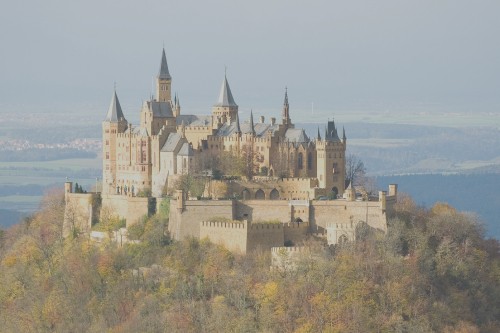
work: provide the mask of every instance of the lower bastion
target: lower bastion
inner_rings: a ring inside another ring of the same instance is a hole
[[[262,199],[200,200],[187,200],[184,192],[178,190],[170,201],[170,210],[168,230],[173,239],[180,240],[190,236],[199,239],[207,238],[215,243],[223,245],[232,251],[244,254],[259,249],[270,251],[272,247],[297,246],[306,240],[308,236],[313,235],[325,238],[329,245],[354,240],[356,227],[361,223],[385,233],[387,229],[387,215],[391,213],[397,198],[397,185],[390,185],[388,192],[380,191],[377,200],[366,200],[356,199],[355,189],[349,188],[345,199],[327,200]],[[154,214],[163,198],[111,195],[71,193],[72,184],[68,182],[65,186],[66,209],[64,226],[65,236],[76,228],[81,232],[89,233],[93,224],[102,214],[114,214],[121,219],[125,219],[127,228],[137,222],[140,218]]]

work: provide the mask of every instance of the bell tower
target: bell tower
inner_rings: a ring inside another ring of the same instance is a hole
[[[171,85],[172,79],[169,73],[166,57],[165,51],[163,48],[161,63],[159,73],[157,77],[156,92],[156,97],[157,101],[162,102],[166,102],[171,100]]]

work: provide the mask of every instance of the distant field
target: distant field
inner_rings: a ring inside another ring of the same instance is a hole
[[[411,139],[380,139],[349,139],[349,145],[358,146],[372,147],[383,148],[392,148],[408,146],[412,144],[415,141]]]
[[[36,162],[0,162],[0,169],[17,168],[40,168],[54,170],[64,169],[77,170],[85,169],[90,168],[100,169],[103,161],[99,158],[89,159],[69,159],[48,161]]]

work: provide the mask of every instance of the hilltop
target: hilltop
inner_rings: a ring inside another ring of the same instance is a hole
[[[158,332],[230,331],[251,332],[383,331],[496,332],[500,329],[500,246],[497,240],[485,240],[481,226],[472,216],[458,212],[449,205],[439,204],[429,209],[420,208],[408,197],[400,199],[390,220],[387,234],[373,233],[368,229],[358,229],[355,242],[329,248],[314,240],[305,245],[316,249],[314,258],[304,256],[293,268],[285,266],[270,271],[270,258],[268,252],[257,252],[242,257],[204,240],[188,239],[174,242],[165,231],[168,223],[166,210],[137,224],[132,234],[140,243],[118,247],[116,243],[94,244],[84,237],[62,239],[63,203],[62,195],[58,193],[45,197],[42,209],[22,223],[2,232],[0,258],[0,320],[4,331],[47,332],[135,332],[139,331]]]

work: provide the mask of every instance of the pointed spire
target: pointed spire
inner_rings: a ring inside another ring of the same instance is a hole
[[[163,47],[162,56],[160,70],[158,76],[159,79],[162,79],[171,80],[171,77],[169,73],[166,57],[165,50]]]
[[[291,127],[291,121],[289,113],[289,107],[288,98],[287,87],[285,87],[285,95],[282,113],[282,124],[286,125],[287,129],[289,127]]]
[[[225,74],[220,91],[219,97],[215,106],[224,107],[237,107],[237,104],[236,104],[232,95],[231,90],[228,83],[226,75]]]
[[[330,137],[328,131],[327,127],[325,125],[324,134],[324,140],[327,141],[328,141]]]
[[[319,126],[318,125],[317,134],[317,140],[320,141],[321,141],[321,138]]]
[[[235,119],[236,125],[236,132],[234,133],[241,133],[240,123],[239,120],[239,116],[237,112],[236,115],[236,121]]]
[[[253,115],[253,110],[251,110],[250,117],[250,130],[252,134],[255,134],[254,122]]]
[[[185,138],[185,125],[184,120],[182,120],[181,125],[181,137],[184,138]]]
[[[346,139],[345,129],[343,126],[343,138],[342,138],[344,142],[345,142],[347,138]]]
[[[113,94],[108,112],[106,116],[105,121],[113,122],[117,122],[121,120],[125,120],[116,92],[116,88],[113,93]]]

